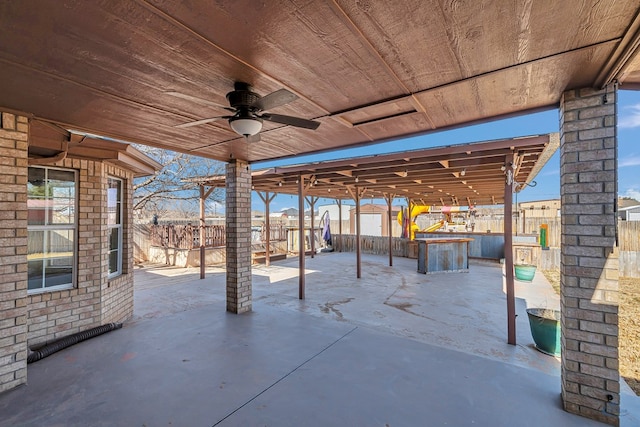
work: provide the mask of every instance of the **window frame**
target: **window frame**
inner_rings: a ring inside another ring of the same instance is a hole
[[[44,166],[29,166],[27,170],[36,169],[40,169],[44,171],[44,176],[45,186],[49,186],[49,171],[54,170],[73,173],[74,195],[73,199],[74,207],[73,223],[60,223],[46,224],[50,207],[45,203],[45,207],[44,224],[29,224],[29,219],[27,219],[27,238],[29,241],[30,231],[43,232],[42,259],[35,259],[42,262],[42,270],[41,287],[33,289],[27,289],[29,295],[71,289],[77,287],[78,261],[78,235],[79,183],[78,181],[79,175],[77,170],[65,168]],[[46,286],[46,262],[52,258],[47,257],[45,249],[48,245],[48,237],[50,233],[57,231],[71,231],[73,235],[71,265],[71,283],[67,283],[53,286]],[[44,199],[30,198],[27,190],[27,204],[32,200],[54,200],[54,197],[45,197]],[[31,261],[27,260],[28,265]]]
[[[124,179],[113,176],[107,176],[107,212],[108,246],[108,271],[111,267],[111,254],[114,250],[111,246],[111,236],[112,230],[117,229],[117,237],[118,243],[116,251],[117,253],[117,263],[116,270],[108,273],[108,280],[123,275],[124,244],[123,239],[124,217]],[[116,204],[118,211],[115,218],[119,218],[119,224],[118,222],[111,224],[110,217],[109,207],[110,209],[109,191],[111,188],[111,181],[119,182],[119,189],[118,193],[120,198],[116,200]]]

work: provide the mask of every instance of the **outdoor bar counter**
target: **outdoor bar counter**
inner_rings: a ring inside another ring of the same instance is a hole
[[[425,274],[436,272],[467,272],[469,267],[468,259],[469,257],[469,243],[475,239],[463,237],[434,237],[432,238],[416,238],[415,240],[418,244],[418,272]]]

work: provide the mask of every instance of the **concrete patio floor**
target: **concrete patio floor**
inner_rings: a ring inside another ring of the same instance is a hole
[[[540,272],[531,284],[516,282],[518,346],[506,345],[506,311],[502,269],[496,264],[472,262],[470,273],[418,275],[415,260],[394,257],[394,267],[388,267],[388,257],[363,255],[362,279],[355,279],[355,253],[331,253],[306,259],[306,300],[298,300],[297,258],[253,268],[253,312],[242,315],[225,313],[225,271],[208,267],[206,280],[199,280],[198,269],[156,267],[136,270],[135,316],[124,328],[84,342],[28,366],[28,384],[0,395],[0,426],[430,426],[594,426],[602,424],[563,412],[560,400],[559,361],[534,349],[524,308],[532,306],[558,308],[558,298]],[[621,426],[640,426],[640,404],[623,383]]]

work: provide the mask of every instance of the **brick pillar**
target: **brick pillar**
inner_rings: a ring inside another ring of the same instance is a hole
[[[616,246],[616,220],[617,187],[616,156],[617,147],[616,132],[616,93],[614,88],[600,91],[589,89],[571,90],[563,94],[560,110],[561,142],[561,202],[562,235],[561,254],[562,366],[562,396],[565,410],[613,425],[619,425],[618,316],[618,250]]]
[[[0,116],[0,255],[2,261],[0,265],[0,392],[10,389],[26,382],[27,376],[27,248],[27,194],[26,190],[28,159],[28,118],[2,112]]]
[[[226,273],[227,311],[235,313],[242,313],[251,311],[252,307],[251,258],[251,177],[249,164],[239,160],[232,160],[226,166]]]

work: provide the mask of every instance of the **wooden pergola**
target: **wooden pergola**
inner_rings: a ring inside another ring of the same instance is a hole
[[[252,171],[252,189],[258,193],[265,204],[266,251],[266,264],[269,265],[270,241],[269,205],[277,193],[297,195],[300,215],[304,213],[304,201],[308,201],[313,213],[315,202],[320,198],[336,199],[340,210],[342,199],[354,200],[356,211],[356,277],[361,278],[360,221],[360,200],[365,197],[384,199],[388,206],[388,223],[392,223],[391,206],[395,198],[404,198],[412,202],[438,206],[472,206],[504,204],[504,218],[512,217],[512,193],[520,191],[531,182],[560,145],[558,133],[448,146],[434,148],[278,167]],[[504,221],[505,257],[507,285],[508,342],[515,345],[515,303],[511,221]],[[204,201],[214,188],[226,186],[225,175],[191,178],[200,185],[200,220],[203,227],[205,222]],[[305,262],[304,227],[299,225],[299,299],[305,299]],[[389,232],[389,265],[393,266],[392,237]],[[204,247],[201,248],[201,278],[204,278]],[[312,214],[310,227],[314,227]]]

